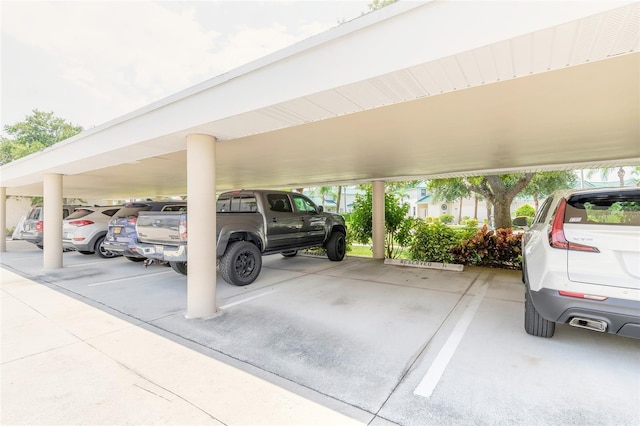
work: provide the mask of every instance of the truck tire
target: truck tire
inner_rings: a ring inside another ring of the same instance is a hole
[[[258,276],[260,272],[262,262],[260,250],[252,243],[245,241],[237,241],[230,244],[221,258],[219,264],[220,274],[225,281],[236,286],[244,286],[252,283]]]
[[[342,232],[334,231],[331,235],[325,247],[327,254],[328,258],[332,261],[343,261],[346,251],[346,245],[345,236]]]
[[[524,326],[527,333],[534,336],[549,338],[553,336],[555,331],[555,322],[547,320],[540,315],[533,304],[527,287],[525,285],[525,305]]]
[[[169,262],[169,264],[174,271],[183,275],[187,275],[187,262]]]
[[[296,250],[291,250],[289,251],[281,252],[281,254],[282,256],[287,258],[294,257],[297,255],[298,251]]]

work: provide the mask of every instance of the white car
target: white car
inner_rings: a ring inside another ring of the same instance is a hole
[[[523,251],[523,281],[525,285],[525,329],[528,334],[543,337],[552,337],[555,331],[555,323],[567,323],[572,326],[640,339],[640,188],[603,188],[599,189],[558,191],[544,201],[530,227],[526,227],[526,218],[517,218],[513,223],[526,229],[522,239]]]
[[[108,228],[108,223],[111,218],[123,206],[96,206],[94,207],[86,207],[76,208],[63,222],[63,248],[70,250],[76,250],[81,253],[88,255],[96,253],[103,258],[109,258],[118,256],[118,254],[109,251],[104,248],[103,244]]]

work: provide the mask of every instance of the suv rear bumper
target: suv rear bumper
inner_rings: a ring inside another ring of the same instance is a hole
[[[561,323],[568,323],[574,318],[583,318],[607,323],[606,332],[640,339],[640,301],[623,299],[609,298],[603,301],[597,301],[564,296],[560,295],[557,290],[542,289],[538,291],[529,290],[533,304],[541,316],[550,321]]]
[[[126,243],[120,243],[110,242],[105,240],[102,245],[104,249],[122,256],[129,257],[144,258],[144,256],[136,252],[134,247]]]

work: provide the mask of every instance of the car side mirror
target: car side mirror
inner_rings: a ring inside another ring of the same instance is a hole
[[[321,206],[316,206],[316,209],[317,213],[323,213],[324,209],[323,210],[323,206],[319,205]]]
[[[524,228],[529,228],[528,219],[528,217],[524,216],[518,216],[520,217],[516,217],[513,221],[513,225]]]

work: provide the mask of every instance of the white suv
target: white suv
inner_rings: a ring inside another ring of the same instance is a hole
[[[513,224],[525,227],[526,231],[523,235],[523,281],[525,285],[525,329],[528,334],[543,337],[552,337],[555,331],[555,323],[567,323],[572,326],[630,337],[640,338],[640,188],[604,188],[600,189],[559,191],[546,199],[536,215],[530,228],[526,227],[526,218],[517,218]]]
[[[76,208],[63,222],[63,247],[66,249],[76,250],[83,254],[89,255],[95,253],[100,257],[107,258],[115,257],[120,255],[107,250],[102,246],[108,229],[108,222],[115,213],[123,207],[121,206],[101,206]]]

